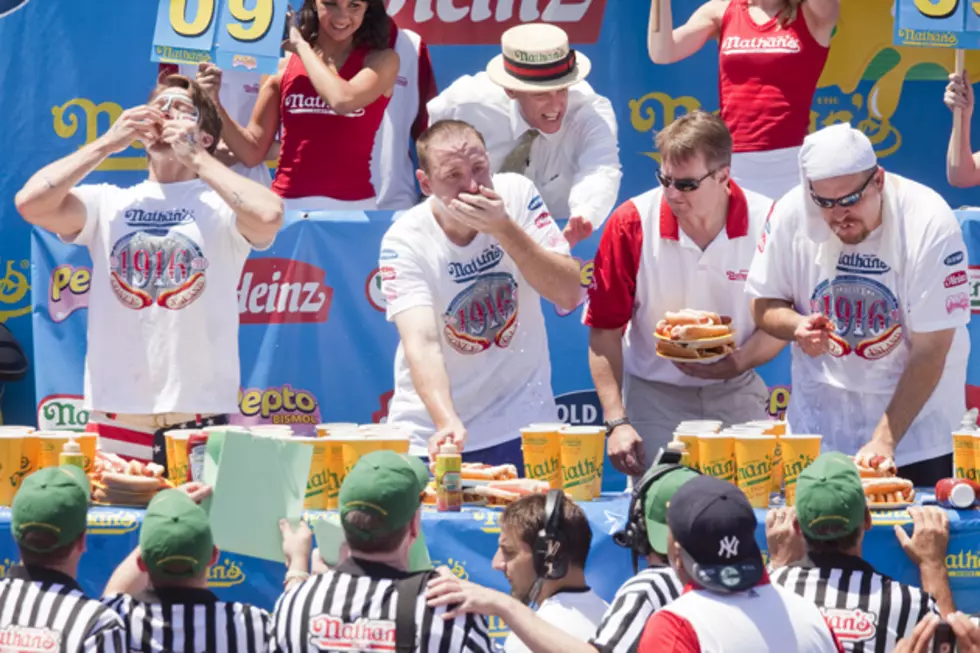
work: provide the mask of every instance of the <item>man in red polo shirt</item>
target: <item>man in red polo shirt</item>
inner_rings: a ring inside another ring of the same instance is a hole
[[[659,449],[671,440],[679,421],[713,419],[734,423],[766,418],[767,386],[753,369],[774,357],[785,344],[754,327],[744,283],[773,201],[739,187],[729,178],[733,139],[724,122],[708,112],[698,111],[682,116],[657,135],[657,146],[663,159],[657,187],[622,204],[609,219],[596,254],[593,280],[584,321],[590,328],[590,368],[603,410],[609,437],[608,452],[614,467],[639,479]],[[658,356],[654,329],[667,312],[695,308],[732,317],[736,350],[714,362],[676,363]]]

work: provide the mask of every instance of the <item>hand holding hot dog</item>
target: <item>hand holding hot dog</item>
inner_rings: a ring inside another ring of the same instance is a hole
[[[817,357],[830,351],[830,335],[835,329],[833,324],[825,315],[818,313],[804,318],[797,327],[794,334],[796,343],[807,356]]]

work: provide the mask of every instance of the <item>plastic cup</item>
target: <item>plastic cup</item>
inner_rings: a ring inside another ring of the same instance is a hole
[[[562,489],[563,483],[561,460],[561,430],[565,424],[549,424],[533,425],[520,429],[522,441],[522,453],[525,477],[536,480],[547,481],[550,489]]]
[[[597,481],[601,490],[602,469],[605,445],[603,427],[575,426],[567,426],[560,432],[560,454],[563,484],[562,488],[569,497],[577,501],[590,501],[594,498]]]
[[[294,432],[291,426],[285,425],[276,425],[256,425],[248,427],[249,432],[256,435],[283,436],[292,436]]]
[[[734,484],[736,479],[735,472],[734,448],[735,434],[719,433],[717,434],[704,434],[698,437],[698,455],[700,471],[704,474],[730,482]]]
[[[39,439],[28,433],[11,431],[6,433],[0,433],[0,506],[10,506],[14,496],[25,478],[37,469]]]
[[[333,423],[324,423],[316,425],[316,432],[318,437],[330,437],[342,433],[346,433],[356,431],[358,427],[358,423],[342,422],[337,422]]]
[[[796,484],[799,474],[820,455],[822,436],[813,434],[794,434],[781,436],[780,441],[782,452],[782,460],[786,505],[790,506],[795,505],[795,496]]]
[[[188,479],[189,461],[189,456],[187,447],[189,438],[196,433],[207,432],[206,429],[175,429],[164,433],[167,455],[167,474],[169,479],[179,486]]]
[[[775,448],[777,443],[777,438],[773,435],[745,435],[736,435],[734,443],[734,448],[736,468],[736,484],[747,497],[754,508],[768,508],[771,489],[771,473]]]
[[[953,459],[954,477],[972,480],[977,480],[977,475],[976,471],[977,465],[975,442],[977,439],[977,434],[970,431],[957,431],[952,434],[953,442]]]
[[[687,420],[679,423],[675,431],[696,432],[708,432],[717,433],[723,428],[723,422],[719,420]]]
[[[328,462],[328,442],[325,438],[311,437],[294,437],[293,441],[311,445],[314,448],[308,478],[304,504],[304,510],[325,510],[327,501],[329,475]]]
[[[973,435],[971,443],[974,458],[973,458],[973,467],[967,472],[969,480],[980,480],[980,459],[980,431],[971,434]]]
[[[699,469],[699,447],[698,443],[699,435],[695,433],[683,432],[675,431],[674,435],[674,439],[683,443],[687,453],[687,464],[693,469]],[[708,435],[712,435],[715,433],[704,431]]]
[[[97,435],[93,433],[82,433],[67,431],[38,431],[33,434],[39,438],[39,452],[38,469],[59,466],[60,462],[60,456],[64,446],[72,438],[78,443],[85,458],[85,466],[84,470],[86,474],[92,472],[97,448]]]

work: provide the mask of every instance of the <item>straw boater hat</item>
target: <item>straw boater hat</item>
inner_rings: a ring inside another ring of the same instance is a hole
[[[501,37],[502,53],[489,62],[486,71],[492,81],[508,90],[536,92],[563,89],[584,80],[590,71],[591,65],[588,57],[570,48],[568,37],[565,31],[554,25],[543,23],[529,23],[516,26],[505,31]]]

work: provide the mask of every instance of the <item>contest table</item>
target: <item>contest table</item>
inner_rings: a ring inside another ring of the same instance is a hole
[[[465,507],[460,513],[439,513],[427,506],[423,513],[423,530],[432,560],[436,565],[446,565],[460,577],[505,591],[509,589],[505,576],[490,567],[497,546],[502,508]],[[79,569],[79,581],[88,594],[98,597],[115,568],[137,545],[144,510],[127,508],[94,507],[90,510],[87,549]],[[624,527],[629,501],[625,493],[604,494],[600,500],[580,503],[589,520],[593,533],[587,576],[588,582],[603,599],[610,601],[616,591],[632,574],[629,551],[615,544],[611,535]],[[210,585],[221,599],[248,602],[271,610],[281,592],[285,569],[282,564],[222,552],[218,562],[210,571]],[[950,511],[951,533],[947,562],[954,598],[959,609],[968,612],[980,611],[980,511]],[[873,530],[865,537],[865,558],[881,572],[908,584],[919,584],[919,572],[901,549],[894,532],[895,524],[911,527],[910,519],[904,511],[875,512]],[[10,534],[10,510],[0,506],[0,576],[18,560],[17,548]],[[758,523],[757,540],[765,547],[764,510],[757,510]],[[490,622],[493,635],[506,635],[506,627],[495,618]],[[310,512],[306,516],[309,520],[322,519],[328,513]],[[932,495],[922,492],[921,497],[928,499]]]

